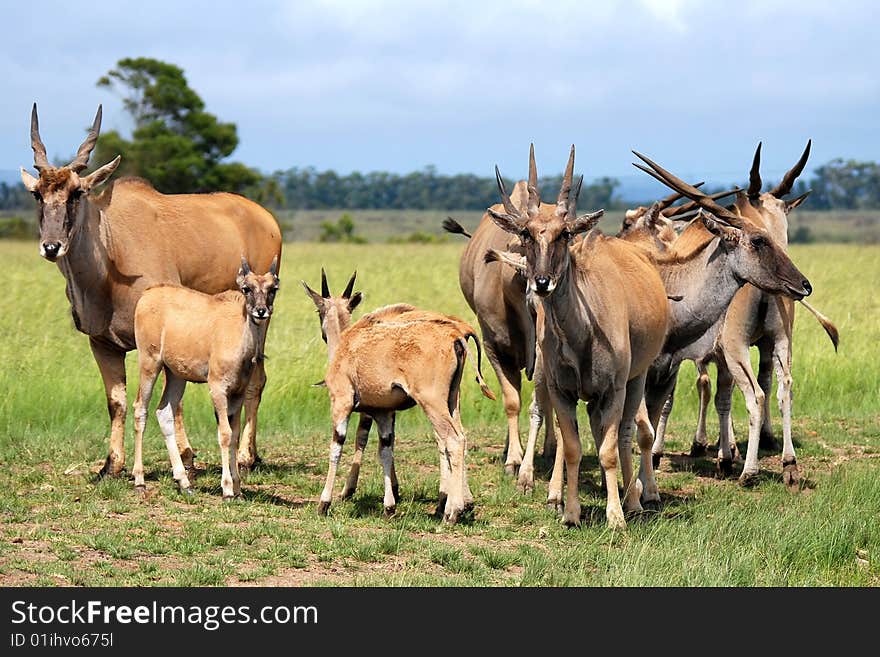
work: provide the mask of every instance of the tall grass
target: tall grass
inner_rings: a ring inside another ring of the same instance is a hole
[[[333,292],[340,291],[356,268],[365,310],[400,301],[457,315],[478,326],[458,287],[458,262],[464,241],[432,245],[346,245],[289,243],[284,246],[281,285],[266,347],[268,382],[260,412],[259,446],[266,463],[245,480],[246,499],[227,506],[218,503],[219,461],[212,407],[204,386],[189,385],[185,405],[188,431],[206,473],[197,479],[198,498],[186,502],[175,493],[158,428],[151,415],[145,440],[151,498],[139,504],[126,480],[96,481],[89,470],[106,456],[108,423],[102,384],[85,336],[74,331],[60,272],[38,257],[36,243],[0,243],[8,286],[0,306],[0,536],[0,582],[25,583],[191,585],[248,582],[357,584],[692,585],[860,585],[880,583],[877,459],[880,448],[880,330],[874,286],[880,278],[880,248],[831,245],[793,246],[791,255],[815,287],[810,301],[836,322],[842,337],[837,355],[821,328],[803,307],[797,310],[794,343],[795,440],[809,484],[801,494],[791,494],[772,473],[779,463],[766,462],[767,477],[756,489],[743,490],[733,481],[714,481],[710,461],[676,461],[659,474],[664,510],[617,535],[604,529],[604,498],[598,489],[591,440],[585,440],[585,528],[567,532],[545,508],[546,466],[541,466],[535,495],[523,498],[501,474],[500,457],[505,435],[503,405],[484,399],[470,374],[463,382],[462,415],[469,434],[469,477],[478,502],[475,518],[455,527],[443,527],[431,516],[438,483],[436,452],[428,423],[418,409],[399,415],[397,456],[403,494],[395,519],[381,518],[381,471],[371,447],[365,461],[360,490],[350,502],[335,501],[329,518],[316,518],[313,502],[321,488],[330,431],[326,390],[310,386],[322,378],[327,355],[314,310],[298,281],[317,286],[324,266]],[[668,452],[688,447],[697,409],[693,367],[687,364],[679,381]],[[745,438],[747,418],[738,392],[734,409],[737,436]],[[129,403],[136,393],[136,353],[128,355]],[[486,380],[497,393],[498,384],[484,359]],[[525,408],[532,387],[524,382]],[[132,429],[126,427],[130,460]]]

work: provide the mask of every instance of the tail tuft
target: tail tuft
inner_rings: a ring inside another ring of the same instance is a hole
[[[462,225],[451,217],[447,217],[442,223],[442,227],[448,232],[454,234],[459,234],[463,235],[469,239],[472,235],[466,231]]]

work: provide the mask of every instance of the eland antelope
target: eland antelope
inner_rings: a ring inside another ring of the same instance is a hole
[[[134,323],[135,305],[146,287],[164,283],[188,287],[211,295],[235,288],[241,253],[258,270],[265,271],[281,254],[281,233],[275,218],[261,206],[241,196],[228,193],[166,195],[156,191],[144,179],[123,178],[110,184],[100,195],[92,192],[111,177],[120,162],[120,157],[81,177],[99,137],[102,111],[100,105],[89,134],[69,164],[58,168],[50,165],[39,131],[36,103],[31,114],[31,140],[37,177],[21,168],[21,181],[36,200],[40,232],[39,255],[56,264],[66,280],[66,291],[76,329],[89,336],[90,347],[103,380],[111,424],[109,452],[101,474],[120,475],[125,463],[124,441],[126,410],[125,354],[135,348]],[[238,461],[247,468],[256,460],[255,436],[258,404],[266,381],[263,362],[256,365],[245,399],[245,424]],[[193,455],[183,427],[182,413],[175,416],[179,452],[191,472]]]
[[[217,419],[222,468],[221,483],[223,497],[227,499],[240,495],[240,480],[237,462],[237,444],[240,432],[240,413],[253,370],[263,360],[266,333],[279,283],[277,272],[277,259],[273,259],[267,274],[256,275],[243,256],[236,280],[238,290],[209,295],[192,289],[164,284],[148,288],[141,296],[135,309],[134,329],[138,358],[140,382],[134,407],[135,425],[135,464],[133,470],[135,485],[140,494],[145,494],[143,459],[143,436],[153,387],[160,373],[165,373],[165,388],[156,413],[167,447],[174,477],[182,492],[191,494],[191,485],[177,447],[174,417],[182,398],[187,382],[207,383]]]
[[[396,508],[394,457],[395,412],[420,405],[433,427],[440,457],[440,497],[437,509],[446,522],[455,522],[473,499],[466,477],[466,436],[460,420],[460,385],[465,361],[469,352],[467,341],[470,337],[477,346],[476,376],[482,392],[489,399],[496,399],[482,378],[480,342],[473,328],[458,318],[402,304],[387,306],[365,315],[345,328],[360,293],[351,298],[348,286],[341,302],[332,298],[322,273],[322,291],[320,295],[303,282],[304,287],[318,310],[323,336],[328,345],[329,361],[324,379],[330,398],[333,431],[327,477],[319,500],[318,513],[326,514],[331,504],[333,485],[352,412],[364,413],[376,422],[380,439],[380,459],[383,465],[385,486],[383,504],[386,514],[393,514]],[[367,427],[362,436],[365,447]]]
[[[779,402],[783,417],[783,478],[788,485],[797,485],[800,478],[791,437],[790,415],[791,395],[791,336],[795,301],[802,301],[804,294],[794,288],[781,291],[749,283],[733,297],[713,344],[696,360],[701,403],[700,422],[692,450],[693,456],[705,452],[705,410],[709,396],[708,362],[714,360],[718,367],[718,389],[716,403],[720,424],[718,465],[723,474],[731,473],[734,442],[730,417],[730,394],[734,380],[744,393],[750,418],[747,454],[740,481],[746,485],[758,472],[758,448],[762,429],[769,430],[768,400],[764,389],[769,389],[775,364],[779,381]],[[806,164],[810,148],[809,142],[799,161],[770,192],[762,194],[760,174],[760,143],[754,156],[748,192],[738,194],[733,209],[736,214],[768,234],[758,248],[765,251],[770,244],[784,253],[787,246],[787,214],[802,202],[809,192],[791,200],[781,200],[790,190]],[[676,191],[684,193],[709,211],[731,212],[724,208],[719,208],[698,191],[639,155],[654,170],[649,172]],[[656,422],[665,432],[665,419],[671,410],[672,400],[667,393],[666,399],[656,399],[657,410],[661,415]],[[750,344],[757,344],[761,353],[761,366],[757,380],[752,372],[748,353]],[[804,303],[816,316],[836,345],[837,328],[810,305]],[[653,448],[656,463],[663,451],[663,436],[661,432]],[[805,281],[804,289],[811,292]]]
[[[575,149],[573,145],[555,205],[540,202],[533,146],[530,150],[528,194],[524,208],[516,206],[508,195],[497,167],[495,172],[504,210],[488,209],[489,216],[503,230],[517,237],[525,260],[525,278],[529,292],[540,298],[544,318],[541,344],[548,395],[562,434],[567,487],[563,519],[569,525],[579,524],[578,473],[582,452],[576,417],[577,401],[585,400],[607,490],[606,515],[610,527],[626,526],[617,483],[618,465],[622,469],[626,510],[641,510],[640,491],[632,476],[632,453],[630,444],[633,420],[643,397],[646,372],[662,347],[668,321],[666,292],[655,268],[640,249],[621,240],[594,232],[575,244],[574,237],[593,228],[603,214],[602,210],[578,217],[576,204],[583,177],[573,182]],[[648,442],[642,446],[641,469],[655,490]],[[550,480],[550,499],[561,499],[562,485],[561,476]]]

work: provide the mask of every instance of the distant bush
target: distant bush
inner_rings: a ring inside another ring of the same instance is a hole
[[[393,236],[388,238],[387,242],[392,244],[415,243],[443,243],[448,241],[446,235],[440,236],[424,232],[425,231],[417,231],[405,236]]]
[[[790,232],[789,243],[794,244],[798,243],[803,244],[811,243],[815,241],[815,238],[810,229],[804,225],[800,225]]]
[[[354,221],[350,214],[344,213],[336,223],[326,222],[321,222],[321,232],[318,240],[322,242],[366,243],[368,241],[364,237],[354,234],[355,228]]]
[[[35,237],[37,233],[35,227],[29,222],[17,216],[0,217],[0,238],[21,239],[30,239]]]

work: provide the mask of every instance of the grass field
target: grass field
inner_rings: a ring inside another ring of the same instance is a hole
[[[812,303],[835,321],[842,335],[837,355],[820,327],[802,307],[797,310],[794,356],[794,437],[805,486],[793,494],[781,483],[779,454],[762,454],[762,481],[750,490],[714,477],[713,460],[686,458],[697,411],[693,366],[683,367],[665,460],[658,475],[663,509],[631,520],[625,533],[607,531],[592,441],[586,438],[580,489],[587,516],[582,528],[565,529],[545,506],[548,464],[539,463],[535,494],[524,498],[503,474],[504,417],[501,403],[483,399],[471,376],[464,378],[462,412],[469,438],[468,473],[477,504],[472,519],[447,527],[432,516],[439,481],[435,445],[428,423],[417,408],[399,416],[396,456],[402,496],[395,518],[382,517],[382,480],[373,437],[367,452],[358,493],[349,501],[334,500],[329,517],[318,517],[314,508],[325,476],[330,432],[326,391],[309,385],[322,377],[327,355],[313,307],[299,285],[300,278],[318,286],[321,266],[326,267],[332,290],[339,291],[355,268],[365,299],[360,312],[400,300],[474,320],[458,289],[457,268],[463,241],[451,240],[433,245],[285,245],[279,295],[267,345],[269,379],[260,413],[259,446],[264,463],[243,481],[244,499],[224,504],[219,497],[219,457],[213,415],[205,386],[190,386],[186,398],[187,426],[203,472],[192,500],[176,493],[161,434],[151,413],[145,440],[148,499],[137,500],[130,478],[98,480],[94,473],[107,454],[107,419],[102,385],[85,337],[73,329],[60,272],[38,256],[35,242],[0,242],[8,285],[0,304],[0,535],[0,585],[474,585],[588,585],[875,586],[880,584],[880,433],[880,301],[872,294],[880,276],[880,248],[837,245],[794,246],[791,255],[813,284]],[[741,450],[746,433],[746,413],[737,391],[733,416]],[[346,472],[354,443],[352,428],[339,471]],[[136,355],[128,357],[129,382],[136,381]],[[127,428],[128,465],[133,464],[131,421]],[[487,382],[498,393],[498,383],[484,361]]]

